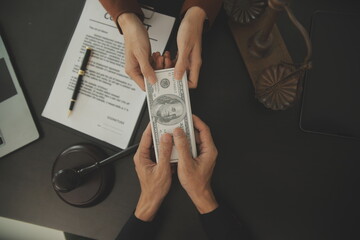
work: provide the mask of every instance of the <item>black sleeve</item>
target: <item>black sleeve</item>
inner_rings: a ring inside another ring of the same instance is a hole
[[[240,222],[229,210],[221,206],[209,213],[200,215],[200,219],[204,229],[209,239],[210,240],[248,240],[249,238],[247,234],[245,233],[243,225]]]
[[[156,231],[156,224],[153,220],[153,222],[145,222],[139,219],[133,214],[128,220],[117,237],[116,240],[149,240],[154,239]]]

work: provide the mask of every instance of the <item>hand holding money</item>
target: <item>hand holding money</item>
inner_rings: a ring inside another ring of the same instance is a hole
[[[155,71],[158,80],[155,84],[151,84],[146,78],[145,83],[147,94],[147,100],[153,137],[154,146],[157,162],[159,158],[159,144],[161,135],[168,133],[172,134],[175,128],[182,128],[184,131],[190,143],[189,147],[193,157],[197,157],[196,148],[190,101],[186,72],[181,80],[174,80],[174,68]],[[170,162],[178,162],[178,156],[175,147],[173,147]]]
[[[172,141],[170,134],[165,134],[161,136],[159,151],[159,159],[158,163],[154,163],[150,158],[151,154],[152,138],[150,124],[143,133],[137,152],[134,157],[135,166],[141,187],[141,194],[135,212],[135,216],[144,221],[151,221],[154,217],[169,189],[171,184],[171,174],[169,161],[172,148],[172,142],[174,142],[179,155],[179,160],[177,170],[180,183],[186,191],[198,210],[201,214],[208,213],[216,209],[218,205],[211,188],[210,181],[215,164],[217,155],[217,150],[215,146],[209,129],[206,124],[197,117],[193,115],[193,120],[197,135],[196,141],[200,152],[198,157],[193,158],[189,149],[189,143],[185,133],[181,128],[175,128]]]
[[[179,156],[178,167],[177,166],[179,180],[181,184],[186,191],[198,210],[201,214],[208,213],[219,207],[215,198],[210,184],[213,170],[216,162],[217,154],[217,150],[212,138],[210,131],[207,125],[202,121],[197,116],[193,115],[193,120],[195,128],[198,133],[198,137],[196,138],[199,149],[199,156],[195,158],[192,157],[189,148],[189,144],[183,129],[175,129],[173,136],[174,142]]]
[[[178,56],[177,61],[175,67],[175,79],[181,79],[182,75],[188,71],[189,81],[189,88],[196,88],[198,84],[199,73],[202,61],[201,55],[203,26],[206,18],[206,12],[200,7],[194,6],[189,8],[183,18],[179,27],[177,36]]]
[[[141,193],[135,212],[135,216],[143,221],[151,221],[154,217],[162,202],[169,190],[171,185],[171,172],[169,160],[172,148],[172,137],[168,134],[161,135],[159,153],[159,160],[157,164],[152,161],[151,156],[152,139],[150,123],[143,134],[137,151],[134,157],[135,168],[140,182],[141,189]]]
[[[209,129],[205,123],[201,121],[198,117],[189,115],[193,121],[197,134],[196,143],[192,143],[188,136],[190,135],[181,128],[172,126],[173,137],[177,154],[178,168],[178,176],[181,184],[186,191],[198,210],[201,214],[208,213],[219,207],[214,195],[210,183],[211,178],[217,155],[217,150],[215,146]],[[161,69],[165,67],[173,66],[174,63],[170,60],[170,52],[166,52],[162,57],[159,53],[154,53],[152,56],[154,60],[154,69]],[[151,122],[154,126],[158,126],[151,113],[154,111],[152,105],[149,104],[149,110]],[[198,157],[196,157],[196,145],[197,145],[200,152]],[[158,150],[157,149],[156,140],[154,140],[156,155]],[[168,84],[164,84],[165,88],[169,88]],[[160,135],[159,133],[155,134],[153,128],[153,135]],[[195,146],[195,156],[192,151]],[[154,98],[152,93],[149,98]],[[190,101],[188,101],[190,112]],[[175,80],[175,83],[181,81]],[[162,78],[157,78],[161,81]]]
[[[144,76],[152,82],[156,82],[156,79],[154,71],[150,64],[149,55],[151,47],[150,45],[148,33],[146,29],[141,21],[137,15],[133,13],[129,13],[125,12],[118,17],[118,23],[121,27],[124,35],[125,47],[125,71],[131,79],[133,79],[142,90],[145,90],[144,81]]]

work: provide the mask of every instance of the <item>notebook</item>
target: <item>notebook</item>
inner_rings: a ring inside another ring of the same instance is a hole
[[[21,88],[17,79],[1,36],[0,37],[0,157],[1,157],[39,138],[39,135],[28,106]]]
[[[310,35],[313,46],[313,68],[306,75],[304,86],[302,107],[301,111],[300,124],[301,129],[307,132],[311,132],[356,138],[360,138],[360,30],[360,15],[321,11],[323,12],[316,12],[313,16]]]

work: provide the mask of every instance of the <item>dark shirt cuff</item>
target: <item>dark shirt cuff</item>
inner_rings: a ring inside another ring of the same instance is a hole
[[[224,240],[241,239],[246,239],[242,238],[243,234],[243,227],[239,220],[227,209],[221,206],[220,206],[211,212],[204,214],[200,214],[200,219],[204,229],[207,235],[210,240],[216,240],[220,239]]]
[[[128,220],[124,226],[116,239],[117,240],[136,240],[151,239],[155,236],[156,230],[156,225],[154,221],[150,222],[145,222],[139,219],[133,214],[132,215]]]

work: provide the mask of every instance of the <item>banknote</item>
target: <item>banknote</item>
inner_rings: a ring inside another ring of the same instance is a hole
[[[174,80],[174,68],[169,69],[159,70],[155,71],[157,78],[157,82],[153,84],[145,80],[147,95],[148,110],[149,112],[152,131],[153,142],[157,161],[158,162],[160,137],[165,133],[169,133],[172,134],[174,129],[179,127],[183,129],[188,139],[192,156],[196,157],[197,155],[195,138],[193,125],[191,107],[186,72],[181,80]],[[178,155],[174,145],[173,148],[170,161],[171,163],[178,162]]]

